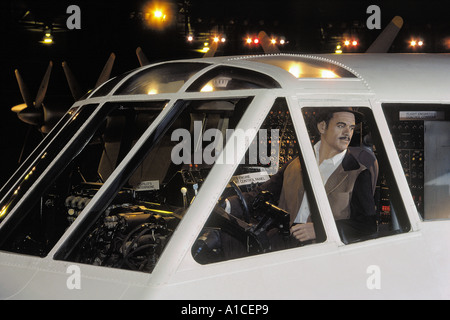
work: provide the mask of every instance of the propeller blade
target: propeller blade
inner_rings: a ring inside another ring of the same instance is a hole
[[[19,87],[23,100],[25,103],[27,107],[33,107],[33,102],[28,90],[28,89],[19,72],[17,68],[15,71],[16,78],[19,86]]]
[[[142,49],[140,48],[142,47],[138,47],[136,50],[136,54],[137,56],[141,67],[149,64],[149,62]]]
[[[260,31],[258,35],[258,37],[260,40],[261,45],[263,49],[264,53],[269,54],[275,54],[280,53],[280,51],[276,45],[271,42],[271,40],[266,33],[267,32],[261,31]]]
[[[109,80],[112,69],[115,59],[115,54],[113,53],[112,52],[106,63],[100,75],[94,88],[94,89],[99,87],[102,84],[108,80]]]
[[[45,97],[47,90],[49,82],[51,71],[53,66],[53,62],[51,60],[49,64],[49,65],[42,81],[37,94],[35,102],[35,108],[40,108]]]
[[[367,50],[366,53],[384,53],[388,52],[388,51],[396,37],[399,31],[403,25],[403,19],[399,16],[395,16],[392,20],[380,34],[371,45]]]
[[[43,115],[43,124],[39,130],[43,133],[48,133],[57,123],[64,115],[67,111],[67,109],[59,107],[52,107],[46,106],[42,109],[44,110]]]
[[[20,120],[28,124],[35,126],[40,126],[43,122],[43,111],[41,110],[37,110],[37,109],[33,107],[34,108],[27,107],[19,112],[17,115]]]
[[[76,79],[68,65],[67,62],[64,61],[62,64],[63,69],[69,86],[70,90],[75,101],[77,101],[82,97],[83,93]]]
[[[23,109],[27,108],[27,106],[24,102],[24,104],[20,104],[15,106],[11,108],[11,111],[17,114],[23,110]]]

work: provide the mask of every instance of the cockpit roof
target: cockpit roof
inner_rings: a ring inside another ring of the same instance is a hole
[[[332,85],[334,89],[344,88],[347,92],[354,89],[360,92],[380,94],[387,99],[421,99],[424,81],[441,99],[450,99],[446,84],[449,82],[450,64],[442,65],[442,60],[448,61],[449,55],[385,54],[312,55],[277,54],[275,55],[218,57],[163,62],[140,68],[110,80],[90,95],[90,98],[112,95],[151,95],[164,93],[199,92],[268,88],[298,89],[299,92],[312,87],[303,85],[310,82],[314,89],[320,88],[325,91]],[[353,83],[349,86],[336,87],[337,83]]]

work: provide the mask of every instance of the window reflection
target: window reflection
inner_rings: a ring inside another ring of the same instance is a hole
[[[208,66],[208,64],[202,63],[168,63],[155,66],[144,70],[134,75],[123,84],[114,94],[117,95],[127,95],[144,94],[151,95],[165,93],[173,93],[178,91],[183,86],[186,81],[202,69]]]

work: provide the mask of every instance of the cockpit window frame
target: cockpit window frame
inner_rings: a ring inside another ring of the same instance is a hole
[[[146,149],[145,146],[151,141],[151,137],[165,126],[164,123],[176,113],[180,105],[182,108],[186,101],[208,101],[212,99],[218,99],[217,94],[212,94],[208,93],[200,99],[199,98],[191,99],[172,99],[155,120],[146,130],[122,161],[111,174],[97,193],[64,234],[48,255],[57,260],[65,260],[69,259],[71,252],[75,247],[83,233],[98,217],[103,211],[105,204],[105,199],[112,197],[117,193],[120,183],[116,180],[119,176],[124,174],[124,171],[134,170],[133,162],[137,165],[138,159]],[[247,90],[233,95],[226,94],[222,99],[226,99],[229,97],[236,99],[254,99],[256,95],[249,95]],[[183,221],[190,216],[190,206],[183,219]],[[191,205],[195,205],[195,200]],[[177,230],[173,233],[177,235]],[[241,118],[240,122],[245,121]],[[261,90],[266,92],[268,90]],[[173,241],[171,240],[168,245]]]

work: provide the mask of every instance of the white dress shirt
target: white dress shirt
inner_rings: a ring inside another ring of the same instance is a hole
[[[319,154],[321,140],[314,145],[314,149],[317,163],[319,166],[319,169],[322,179],[324,186],[331,175],[337,168],[342,162],[344,157],[347,150],[345,150],[342,152],[329,159],[326,159],[319,165]],[[304,195],[299,211],[295,220],[293,221],[296,223],[306,223],[308,218],[310,214],[310,210],[308,201],[306,191],[305,191]]]

